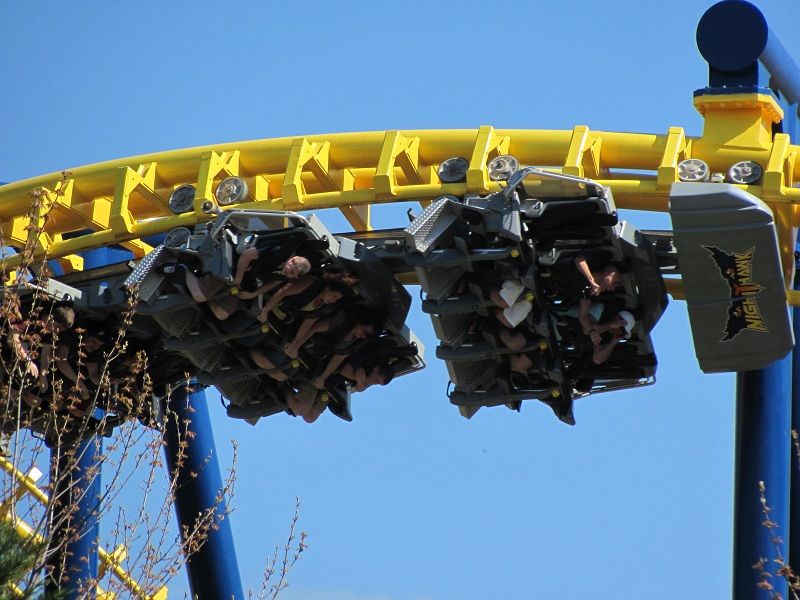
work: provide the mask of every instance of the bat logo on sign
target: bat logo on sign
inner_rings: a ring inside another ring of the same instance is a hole
[[[714,246],[702,246],[707,250],[719,269],[722,278],[728,283],[730,290],[731,302],[724,331],[725,335],[720,341],[730,341],[744,330],[765,333],[769,332],[760,313],[756,297],[764,288],[752,280],[752,267],[755,247],[743,252],[731,254],[726,253]]]

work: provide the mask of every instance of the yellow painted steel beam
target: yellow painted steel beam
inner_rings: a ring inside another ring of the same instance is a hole
[[[39,543],[44,539],[22,520],[13,515],[13,505],[26,493],[31,495],[42,504],[47,505],[50,498],[36,485],[36,481],[41,477],[41,472],[34,468],[27,475],[16,468],[12,462],[5,457],[0,456],[0,468],[8,473],[18,483],[11,495],[0,504],[0,517],[12,523],[18,534],[25,539],[32,537]],[[127,549],[120,544],[111,554],[99,547],[98,552],[100,564],[98,568],[100,579],[109,571],[119,579],[126,589],[141,600],[166,600],[168,596],[167,586],[163,586],[150,596],[119,564],[127,557]],[[107,598],[113,598],[113,595],[109,596],[110,592],[105,592],[98,588],[98,595],[105,594]]]
[[[21,537],[25,540],[32,538],[35,543],[40,544],[44,543],[44,537],[32,528],[23,520],[10,514],[2,514],[0,518],[10,523],[20,537]]]
[[[1,514],[0,518],[10,523],[14,528],[18,536],[25,540],[32,538],[36,544],[44,544],[44,537],[33,529],[23,520],[10,514]],[[106,591],[98,584],[96,587],[97,598],[100,600],[115,600],[116,594],[110,591]],[[24,593],[17,585],[9,584],[9,587],[14,595],[18,597],[23,597]],[[157,594],[153,596],[147,596],[143,594],[136,596],[143,599],[152,598],[155,600],[166,600],[166,595],[160,596]]]
[[[5,471],[26,490],[26,492],[32,496],[42,504],[47,504],[49,501],[47,494],[40,489],[36,484],[38,477],[31,477],[20,471],[6,458],[0,455],[0,467]],[[0,506],[7,510],[5,503]]]
[[[63,258],[72,269],[82,266],[73,258],[80,251],[121,243],[140,256],[150,248],[140,239],[213,218],[202,209],[204,203],[215,203],[213,192],[222,179],[235,174],[247,180],[249,193],[237,207],[306,211],[338,207],[357,231],[370,230],[370,208],[378,204],[402,201],[426,202],[443,194],[487,193],[503,187],[489,179],[485,164],[497,155],[511,153],[525,165],[535,165],[593,178],[612,189],[618,207],[666,212],[672,183],[677,179],[677,162],[694,156],[707,162],[712,172],[726,172],[735,161],[754,160],[765,167],[765,175],[759,185],[739,186],[767,202],[775,213],[787,281],[793,268],[793,230],[800,222],[800,190],[796,186],[796,174],[800,173],[800,146],[789,144],[788,136],[771,136],[771,126],[783,116],[773,98],[755,93],[696,98],[694,103],[706,120],[702,138],[687,137],[681,127],[673,127],[663,134],[601,132],[580,125],[568,131],[495,129],[487,125],[473,130],[414,130],[332,134],[260,140],[170,151],[115,160],[0,186],[0,232],[5,243],[21,250],[27,246],[38,257]],[[463,156],[469,163],[466,183],[443,185],[435,174],[442,161],[454,156]],[[196,186],[195,206],[187,214],[173,215],[165,204],[173,190],[184,183]],[[31,205],[34,191],[43,188],[49,201],[45,211]],[[5,259],[6,266],[17,266],[24,260],[19,256]],[[545,184],[529,182],[531,188]]]
[[[783,271],[787,289],[792,287],[795,265],[795,232],[799,223],[797,190],[795,176],[800,158],[800,146],[792,146],[789,142],[789,136],[784,134],[773,134],[773,126],[781,122],[784,116],[783,110],[771,94],[746,93],[742,94],[704,95],[694,98],[694,105],[704,118],[703,136],[691,144],[691,156],[707,161],[713,171],[725,172],[724,165],[750,159],[760,164],[765,170],[759,186],[742,186],[771,206],[774,214]]]
[[[11,494],[0,503],[0,514],[12,511],[17,502],[23,498],[29,491],[22,481],[34,484],[42,477],[42,473],[35,466],[25,475],[23,480],[15,486]]]

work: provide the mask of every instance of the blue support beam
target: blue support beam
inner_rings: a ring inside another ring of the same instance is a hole
[[[98,560],[99,512],[101,493],[101,478],[99,457],[102,453],[102,438],[93,437],[78,444],[73,448],[55,447],[51,449],[51,497],[52,509],[48,542],[54,551],[48,558],[48,565],[53,570],[47,586],[50,590],[59,589],[64,595],[64,600],[83,600],[96,598],[96,580],[98,572]]]
[[[800,70],[767,23],[766,18],[756,6],[744,0],[724,0],[707,9],[698,25],[696,37],[698,48],[709,66],[709,88],[738,87],[770,87],[796,106],[800,99]],[[729,94],[737,91],[729,89]]]
[[[790,462],[790,514],[789,537],[789,549],[787,562],[792,565],[800,564],[800,457],[798,457],[793,443],[791,451],[792,455]],[[793,312],[793,325],[796,345],[792,355],[792,404],[791,425],[792,431],[800,433],[800,350],[797,346],[797,340],[800,340],[800,307],[794,307]],[[795,290],[800,289],[800,275],[796,274],[794,284]]]
[[[790,462],[790,511],[789,534],[789,553],[787,559],[787,563],[794,566],[800,565],[800,459],[797,455],[796,448],[793,444]],[[791,426],[793,432],[800,433],[800,348],[796,345],[800,339],[800,307],[796,307],[792,310],[795,347],[792,354],[792,409]],[[786,115],[780,125],[780,132],[789,135],[790,141],[796,145],[800,139],[800,92],[796,92],[793,99],[779,95],[779,102]],[[797,259],[800,248],[796,242],[795,246],[796,266],[796,271],[793,288],[800,291],[800,266]]]
[[[194,530],[198,517],[214,509],[213,527],[208,529],[202,546],[188,558],[187,568],[193,597],[202,600],[244,600],[232,532],[229,517],[222,518],[223,507],[218,499],[223,486],[208,408],[203,391],[186,394],[186,390],[178,389],[171,398],[166,425],[166,441],[165,452],[171,475],[177,473],[175,508],[181,533]],[[134,255],[118,246],[83,252],[85,270],[130,260]],[[94,526],[94,554],[90,556],[82,547],[70,546],[69,551],[73,553],[66,562],[71,569],[74,561],[89,556],[90,560],[83,560],[80,577],[97,577],[97,522]],[[85,469],[90,469],[95,456],[85,453],[81,463]],[[57,559],[63,563],[65,557],[58,555]]]
[[[737,374],[736,446],[735,454],[733,596],[737,600],[763,598],[763,592],[757,586],[761,579],[760,572],[752,567],[763,558],[769,562],[764,567],[775,572],[775,563],[771,561],[779,555],[786,558],[789,526],[789,460],[791,449],[790,427],[791,415],[791,393],[790,389],[792,357],[788,356],[766,368]],[[769,519],[777,525],[773,528],[765,527],[759,488],[760,482],[764,483],[766,500],[770,508]],[[787,591],[786,582],[779,576],[768,580],[785,599]]]
[[[792,354],[762,370],[739,373],[737,377],[734,524],[733,596],[737,599],[762,598],[765,591],[756,587],[762,578],[758,570],[752,567],[762,559],[769,561],[763,566],[774,573],[776,565],[772,560],[778,557],[790,560],[789,547],[796,548],[790,556],[800,557],[800,533],[794,534],[800,527],[800,514],[790,515],[790,506],[797,507],[800,499],[800,481],[791,475],[791,427],[800,425],[800,354],[796,347]],[[695,95],[725,93],[774,93],[786,113],[784,120],[774,131],[788,133],[796,144],[798,105],[800,98],[800,70],[768,25],[765,17],[757,7],[744,0],[724,0],[708,9],[699,22],[697,30],[697,46],[709,65],[709,87],[696,91]],[[787,584],[783,578],[775,576],[768,581],[782,597],[787,597]],[[771,510],[768,515],[763,514],[759,482],[764,484],[766,502]],[[795,310],[795,340],[800,332],[800,311]],[[768,519],[775,527],[768,528],[762,523]],[[790,487],[793,498],[790,504]]]
[[[187,567],[192,597],[202,600],[234,599],[241,600],[245,598],[241,583],[230,521],[229,517],[222,518],[223,507],[219,499],[223,486],[208,408],[203,390],[190,393],[181,388],[174,392],[170,400],[166,423],[166,445],[165,450],[170,472],[173,476],[177,472],[175,507],[181,534],[194,529],[199,515],[206,514],[212,507],[215,511],[215,526],[208,530],[205,541],[198,551],[189,556]]]
[[[87,581],[96,583],[98,572],[98,547],[99,525],[98,516],[101,494],[101,470],[102,438],[93,436],[73,447],[57,446],[51,448],[50,467],[53,505],[48,538],[50,546],[53,550],[48,557],[48,565],[53,570],[46,586],[52,591],[67,590],[65,600],[96,599],[95,585],[87,585]],[[83,253],[85,269],[96,268],[132,256],[128,251],[112,248],[103,248]]]

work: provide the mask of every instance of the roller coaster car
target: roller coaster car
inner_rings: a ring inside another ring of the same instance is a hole
[[[104,292],[122,281],[121,277],[104,271],[102,278],[92,280],[88,273],[80,273],[81,279],[72,286],[51,278],[45,279],[18,280],[14,285],[2,288],[2,295],[13,294],[19,302],[19,312],[27,320],[37,307],[46,315],[48,307],[64,303],[74,307],[76,315],[75,327],[81,329],[83,338],[99,332],[107,339],[107,344],[100,352],[111,356],[101,368],[113,380],[108,393],[92,393],[87,400],[91,402],[83,417],[68,413],[65,407],[74,392],[67,391],[68,381],[55,374],[65,387],[63,395],[59,400],[60,408],[52,401],[52,384],[44,392],[37,392],[39,406],[32,407],[20,402],[18,419],[16,405],[10,413],[4,407],[1,422],[4,433],[12,433],[21,426],[29,429],[51,446],[69,446],[94,435],[110,436],[115,428],[127,420],[136,419],[149,426],[161,419],[161,399],[190,365],[178,357],[167,357],[160,347],[160,339],[152,327],[143,329],[135,324],[128,328],[124,338],[117,337],[122,325],[119,316],[125,305],[107,306],[114,294]],[[132,351],[144,348],[152,348],[148,355],[152,362],[148,371],[152,395],[142,398],[127,386],[124,394],[117,393],[117,388],[134,383],[135,375],[126,383],[113,383],[114,379],[131,372],[121,355],[110,348],[123,339]],[[30,349],[40,354],[44,349],[36,344],[48,338],[31,325]],[[76,372],[82,370],[80,364],[72,364]],[[28,391],[38,389],[29,382]],[[67,334],[62,331],[60,335],[62,342]],[[122,264],[124,272],[130,271]]]
[[[504,405],[518,411],[523,400],[537,399],[551,407],[559,419],[573,425],[572,399],[612,390],[633,388],[654,383],[656,364],[650,332],[667,306],[667,298],[656,257],[649,241],[628,223],[618,221],[611,191],[592,181],[526,166],[510,174],[505,190],[486,196],[443,196],[432,203],[405,231],[406,246],[411,253],[407,260],[414,267],[424,292],[423,311],[430,314],[438,340],[437,357],[446,361],[453,388],[448,397],[468,419],[481,407]],[[619,288],[597,299],[637,315],[627,340],[620,341],[602,364],[593,364],[590,344],[574,339],[561,330],[573,319],[564,313],[578,299],[560,298],[553,291],[563,264],[572,265],[577,257],[588,252],[603,253],[615,264],[625,264]],[[502,310],[496,296],[507,286],[515,291],[507,302],[508,312]],[[539,178],[535,185],[526,188],[522,181],[531,175]],[[499,325],[501,310],[505,324]]]
[[[786,355],[795,344],[786,301],[786,289],[779,253],[777,236],[772,210],[759,199],[733,185],[717,183],[674,183],[671,191],[670,206],[674,240],[683,281],[695,348],[701,369],[705,372],[740,371],[761,368]]]
[[[314,216],[307,218],[287,212],[235,210],[220,215],[210,224],[172,230],[159,246],[137,263],[121,263],[69,274],[35,284],[21,284],[12,291],[21,295],[24,315],[34,291],[54,301],[70,297],[86,330],[124,328],[129,351],[145,350],[155,394],[146,407],[98,406],[92,415],[82,419],[52,419],[43,413],[27,415],[25,425],[45,437],[51,443],[73,441],[98,433],[106,434],[126,419],[137,417],[147,423],[160,419],[162,399],[188,375],[205,385],[216,385],[229,401],[228,415],[255,423],[260,417],[284,411],[288,407],[277,383],[251,362],[248,350],[255,344],[280,346],[292,324],[275,320],[265,325],[245,314],[219,322],[204,303],[197,304],[184,287],[186,268],[207,275],[220,284],[216,298],[229,298],[236,255],[259,239],[278,243],[289,238],[301,242],[296,250],[317,266],[345,269],[359,276],[359,282],[353,289],[360,309],[371,308],[385,318],[382,335],[373,341],[381,346],[381,355],[396,377],[424,368],[422,345],[405,325],[411,298],[394,276],[371,251],[358,242],[332,236]],[[301,348],[298,358],[283,364],[289,385],[299,388],[307,385],[325,366],[319,364],[321,350]],[[349,385],[339,376],[328,377],[322,394],[331,413],[351,421]],[[130,291],[137,300],[132,311]],[[133,313],[129,320],[121,318],[124,313]]]
[[[254,425],[260,418],[286,411],[287,407],[281,391],[269,378],[257,376],[264,370],[251,373],[241,369],[233,376],[223,368],[215,375],[201,373],[197,379],[202,383],[216,385],[223,397],[229,400],[227,411],[228,416],[245,420]],[[425,367],[421,360],[422,345],[408,328],[404,327],[399,334],[387,333],[373,340],[367,340],[366,345],[373,344],[368,349],[380,355],[383,363],[390,367],[396,376],[405,375]],[[351,389],[345,379],[339,375],[335,374],[326,380],[325,387],[321,392],[329,412],[348,422],[353,420],[351,409]],[[313,353],[302,351],[296,365],[285,372],[289,377],[288,384],[295,388],[307,387],[312,379],[324,368],[324,364],[315,363]]]
[[[371,307],[385,316],[384,326],[393,340],[398,356],[389,359],[397,377],[423,368],[422,346],[404,324],[410,305],[410,296],[379,258],[361,244],[346,238],[333,236],[315,216],[305,217],[289,212],[233,210],[221,214],[211,223],[192,231],[182,228],[169,233],[162,244],[142,260],[125,282],[126,287],[138,289],[138,313],[149,316],[163,331],[166,350],[180,354],[193,364],[198,381],[203,384],[215,385],[230,402],[228,415],[250,421],[286,410],[283,395],[266,374],[268,370],[255,367],[248,355],[249,348],[266,344],[278,348],[292,336],[288,333],[297,325],[273,318],[265,324],[258,322],[252,314],[241,313],[222,321],[217,320],[204,305],[195,303],[183,285],[183,269],[187,268],[211,278],[216,284],[216,300],[228,298],[238,292],[231,287],[237,256],[257,242],[278,245],[291,238],[296,253],[305,257],[316,267],[341,268],[358,275],[359,283],[353,288],[361,306]],[[282,369],[292,382],[301,384],[312,379],[319,366],[304,350],[292,362],[282,355]],[[349,390],[345,385],[328,384],[328,408],[338,416],[350,421]]]

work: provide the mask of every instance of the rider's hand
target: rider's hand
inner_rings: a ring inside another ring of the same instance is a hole
[[[28,375],[34,378],[39,378],[39,370],[37,365],[33,362],[28,362],[26,370]]]

